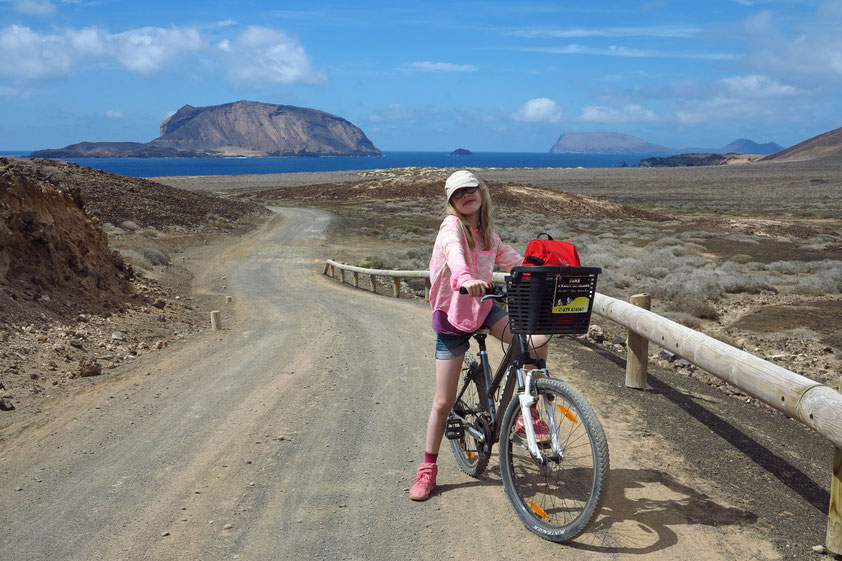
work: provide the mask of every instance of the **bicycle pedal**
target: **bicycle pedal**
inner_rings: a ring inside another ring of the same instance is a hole
[[[445,428],[445,437],[450,440],[460,439],[464,437],[464,427],[463,422],[459,419],[453,418],[447,420]]]

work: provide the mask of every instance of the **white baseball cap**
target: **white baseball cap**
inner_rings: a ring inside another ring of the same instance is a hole
[[[466,170],[459,170],[450,175],[447,179],[445,184],[446,198],[449,201],[453,193],[457,190],[462,188],[479,186],[479,180],[474,174]]]

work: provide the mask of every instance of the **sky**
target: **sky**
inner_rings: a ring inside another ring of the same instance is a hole
[[[476,152],[547,152],[564,132],[618,132],[670,147],[719,147],[741,138],[789,146],[842,125],[842,0],[822,1],[796,0],[618,1],[562,2],[558,1],[396,2],[247,1],[0,0],[0,150],[31,150],[60,147],[82,141],[150,141],[158,137],[161,122],[186,104],[198,107],[247,100],[314,108],[337,115],[360,127],[377,147],[385,151],[451,151],[459,146]]]

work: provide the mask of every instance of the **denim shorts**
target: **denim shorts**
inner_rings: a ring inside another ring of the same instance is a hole
[[[470,343],[471,333],[456,335],[437,333],[435,357],[438,359],[451,359],[460,357],[469,349]],[[508,313],[494,304],[481,327],[489,328],[502,319],[500,318],[508,317]]]

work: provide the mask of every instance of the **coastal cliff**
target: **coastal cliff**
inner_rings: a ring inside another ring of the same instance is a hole
[[[203,107],[184,106],[161,124],[160,137],[148,143],[114,142],[84,142],[58,149],[33,152],[30,157],[48,158],[85,157],[214,157],[237,156],[253,157],[272,156],[365,156],[382,154],[359,128],[343,118],[318,110],[285,105],[278,105],[248,101],[239,101],[222,105]]]

